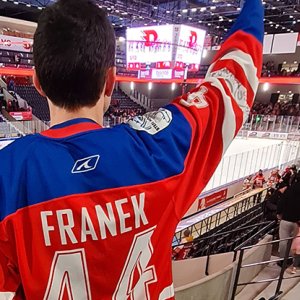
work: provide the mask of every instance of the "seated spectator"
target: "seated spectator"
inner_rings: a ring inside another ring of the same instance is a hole
[[[264,175],[263,176],[263,171],[260,169],[258,173],[254,176],[253,181],[253,186],[254,190],[256,188],[262,188],[263,186],[266,182]]]
[[[243,191],[251,188],[252,186],[252,176],[250,175],[244,180],[243,185]]]
[[[279,171],[278,169],[273,171],[272,170],[270,177],[268,179],[267,185],[268,187],[272,187],[276,186],[279,182],[281,178],[280,173],[279,175]]]
[[[193,241],[194,239],[189,229],[186,229],[183,234],[184,236],[181,241],[181,245],[182,244],[188,243]]]

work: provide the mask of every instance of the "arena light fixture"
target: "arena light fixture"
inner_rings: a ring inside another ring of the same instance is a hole
[[[173,92],[176,88],[176,83],[174,81],[171,85],[171,89]]]
[[[263,91],[265,92],[269,90],[270,86],[271,85],[267,82],[263,84]]]
[[[151,91],[153,87],[153,83],[151,82],[149,82],[148,85],[148,90]]]

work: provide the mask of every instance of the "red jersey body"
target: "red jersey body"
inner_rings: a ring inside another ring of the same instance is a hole
[[[89,119],[75,119],[56,126],[41,134],[26,136],[0,151],[0,299],[57,300],[61,299],[84,300],[143,300],[148,299],[161,300],[174,298],[171,267],[171,244],[176,225],[190,206],[206,185],[220,162],[222,156],[248,116],[257,89],[262,63],[263,9],[260,0],[248,0],[240,16],[209,70],[205,82],[186,95],[180,97],[164,108],[132,119],[128,123],[105,130]]]

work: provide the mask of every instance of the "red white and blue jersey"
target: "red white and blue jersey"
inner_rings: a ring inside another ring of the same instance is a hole
[[[0,299],[58,300],[62,299],[83,300],[141,300],[150,299],[161,300],[174,298],[171,267],[171,243],[176,226],[184,214],[209,181],[222,156],[248,116],[257,88],[262,63],[263,11],[261,0],[248,0],[229,36],[218,53],[203,83],[188,94],[176,99],[169,105],[157,111],[134,118],[127,123],[110,129],[105,129],[89,119],[75,119],[55,126],[40,134],[26,136],[3,149],[0,154]]]

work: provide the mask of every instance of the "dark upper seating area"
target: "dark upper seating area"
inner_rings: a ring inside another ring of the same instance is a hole
[[[289,62],[284,62],[277,64],[274,63],[274,61],[268,61],[263,64],[262,73],[263,77],[289,76],[296,77],[300,77],[300,65],[296,61],[291,63]],[[27,68],[33,68],[33,54],[30,52],[21,52],[4,50],[0,50],[0,65],[8,67]],[[117,75],[122,76],[126,76],[136,78],[138,77],[138,71],[127,70],[126,59],[126,55],[124,51],[120,46],[117,46],[116,53],[116,57]],[[195,72],[188,72],[188,78],[204,78],[209,67],[209,65],[201,65],[199,71]]]
[[[31,53],[25,52],[21,52],[4,50],[0,50],[0,64],[2,64],[2,66],[10,67],[27,68],[33,68],[33,54]]]
[[[136,115],[145,113],[145,109],[130,99],[124,92],[115,90],[113,94],[112,99],[111,106],[109,110],[104,116],[109,120],[111,126],[123,122]],[[20,95],[21,98],[25,99],[32,108],[34,115],[43,121],[49,121],[50,119],[49,108],[46,99],[41,96],[40,95],[33,86],[25,85],[15,85],[15,92]]]
[[[26,100],[28,104],[32,107],[32,111],[34,115],[43,121],[48,121],[50,120],[50,116],[48,104],[46,98],[42,97],[36,90],[33,86],[23,85],[20,86],[16,85],[15,88],[15,92],[20,95],[20,97]]]

